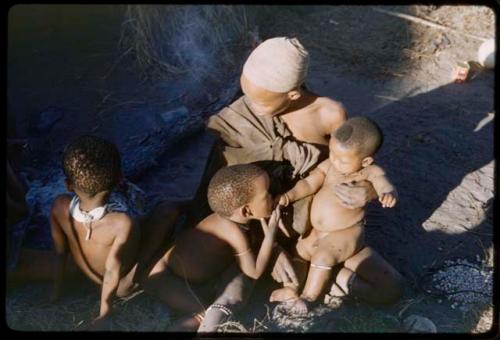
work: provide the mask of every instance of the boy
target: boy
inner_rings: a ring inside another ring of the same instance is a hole
[[[68,253],[72,255],[74,262],[85,275],[102,287],[100,310],[99,317],[93,321],[93,328],[100,328],[111,312],[111,303],[114,296],[126,296],[136,289],[147,266],[166,238],[172,231],[172,223],[179,213],[170,206],[160,205],[148,216],[142,218],[141,231],[137,227],[138,221],[134,221],[127,213],[127,206],[120,202],[119,197],[112,191],[121,179],[120,155],[115,145],[101,138],[92,136],[82,136],[66,147],[63,154],[63,167],[68,191],[76,193],[73,197],[66,194],[60,195],[55,199],[50,215],[51,231],[57,258],[55,265],[52,297],[53,301],[59,296]]]
[[[350,258],[364,246],[364,223],[365,208],[348,209],[343,206],[334,192],[334,187],[340,184],[366,180],[371,182],[378,195],[383,207],[393,207],[397,200],[396,190],[388,180],[383,169],[375,164],[373,156],[379,149],[383,141],[383,136],[378,126],[368,118],[358,117],[348,120],[332,134],[329,145],[330,152],[329,158],[321,163],[305,178],[300,181],[280,198],[280,204],[284,206],[304,197],[315,194],[312,203],[310,217],[313,229],[298,241],[295,251],[297,256],[294,260],[300,264],[297,269],[298,275],[303,277],[307,268],[307,262],[311,262],[302,295],[298,296],[298,286],[288,285],[273,292],[270,301],[294,301],[293,310],[299,313],[307,313],[308,304],[317,300],[330,278],[332,267]]]
[[[156,265],[151,272],[145,287],[147,291],[157,296],[173,308],[190,316],[180,319],[170,330],[184,331],[197,329],[201,332],[214,332],[224,319],[242,307],[249,295],[254,283],[264,272],[271,256],[277,225],[282,229],[279,207],[273,211],[274,201],[269,191],[270,181],[266,172],[258,166],[251,164],[241,164],[222,168],[211,179],[208,188],[208,201],[213,213],[204,219],[193,228],[185,230],[176,240],[174,245]],[[255,235],[253,230],[249,227],[250,221],[260,220],[264,236],[259,252],[254,253],[256,242],[251,242]],[[205,310],[203,301],[215,301]],[[270,216],[269,223],[264,219]]]

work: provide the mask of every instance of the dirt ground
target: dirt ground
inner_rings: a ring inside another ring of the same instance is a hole
[[[493,272],[493,146],[494,94],[492,70],[481,70],[474,78],[463,84],[452,83],[452,71],[457,61],[474,61],[481,41],[455,32],[437,29],[381,13],[368,6],[300,6],[283,10],[279,17],[258,30],[262,38],[284,35],[298,37],[311,52],[310,73],[306,84],[314,91],[343,102],[350,116],[366,115],[377,121],[385,133],[385,141],[377,160],[386,170],[398,189],[400,201],[396,209],[388,210],[371,203],[368,209],[367,241],[404,275],[407,284],[402,300],[393,306],[370,306],[352,299],[323,304],[303,319],[285,315],[274,305],[267,302],[274,285],[269,278],[260,281],[250,304],[242,314],[223,327],[226,332],[405,332],[403,320],[414,313],[431,319],[440,333],[487,333],[493,322],[491,286],[470,284],[472,302],[468,304],[456,299],[456,294],[436,290],[432,279],[441,269],[460,265],[459,260],[465,260],[486,277]],[[9,109],[15,111],[21,133],[29,134],[31,114],[51,105],[72,108],[49,134],[37,137],[39,142],[53,143],[56,154],[68,138],[67,127],[107,131],[121,120],[133,125],[141,121],[139,106],[147,102],[150,110],[169,109],[188,104],[190,100],[179,91],[170,96],[176,100],[166,103],[135,75],[129,60],[111,49],[119,32],[113,31],[100,40],[101,46],[78,45],[83,60],[64,59],[64,49],[54,45],[38,51],[11,46],[20,57],[9,57]],[[6,295],[6,319],[11,328],[21,330],[76,330],[97,314],[99,306],[99,290],[90,284],[68,289],[60,301],[53,305],[42,303],[48,283],[24,285]],[[158,190],[157,197],[183,199],[193,194],[208,150],[209,138],[201,132],[188,137],[178,152],[166,151],[138,183],[145,191]],[[386,10],[414,15],[451,28],[486,38],[494,38],[494,17],[492,9],[476,6],[378,6]],[[113,329],[127,331],[164,331],[171,321],[169,310],[142,292],[135,296],[116,301],[117,312],[113,319]],[[58,54],[65,62],[60,65],[65,71],[54,77],[43,73],[43,59]],[[211,93],[222,102],[235,94],[232,83],[224,93]],[[25,61],[37,53],[41,55],[30,65],[40,76],[31,78]],[[30,167],[49,166],[48,158],[40,157],[30,162]],[[196,164],[181,164],[175,160],[195,154]],[[472,273],[461,271],[457,281],[467,281]],[[43,81],[51,79],[49,96],[43,90]],[[156,176],[166,185],[159,188],[149,179]],[[83,112],[94,112],[93,119],[82,119]],[[180,183],[174,183],[180,173],[186,174]],[[137,127],[135,134],[145,133]]]

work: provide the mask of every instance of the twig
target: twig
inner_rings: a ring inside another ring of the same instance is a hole
[[[382,9],[373,7],[372,10],[379,12],[404,19],[414,22],[418,23],[438,29],[454,32],[477,40],[484,41],[488,40],[488,38],[481,37],[452,28],[442,25],[434,23],[430,21],[416,17],[412,15],[395,12]]]
[[[423,300],[424,297],[422,296],[416,299],[410,299],[410,300],[398,313],[398,318],[401,319],[404,313],[411,305],[419,303]]]

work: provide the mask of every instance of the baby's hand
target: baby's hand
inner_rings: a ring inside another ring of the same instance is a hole
[[[281,195],[279,199],[279,203],[278,204],[282,206],[287,207],[289,204],[290,203],[288,195],[286,193],[282,195]]]
[[[387,193],[382,194],[379,198],[379,200],[381,203],[383,208],[389,207],[390,208],[394,207],[397,201],[397,194],[394,190],[393,192]]]

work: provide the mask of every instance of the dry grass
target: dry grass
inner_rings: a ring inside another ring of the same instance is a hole
[[[76,331],[83,330],[88,326],[90,321],[98,315],[100,302],[98,290],[94,289],[85,289],[81,291],[70,291],[57,301],[51,304],[44,302],[48,285],[39,283],[28,285],[8,294],[6,298],[6,319],[8,326],[15,330],[32,331]],[[170,323],[170,317],[168,310],[145,294],[140,293],[132,297],[115,301],[114,306],[115,313],[113,315],[110,330],[119,331],[164,331]]]
[[[133,52],[140,68],[146,77],[166,79],[181,75],[185,75],[198,78],[205,77],[210,77],[214,70],[223,70],[235,68],[242,58],[240,53],[250,46],[249,33],[250,29],[245,6],[215,5],[194,6],[190,5],[128,5],[126,11],[126,19],[124,23],[120,43],[125,52]]]

